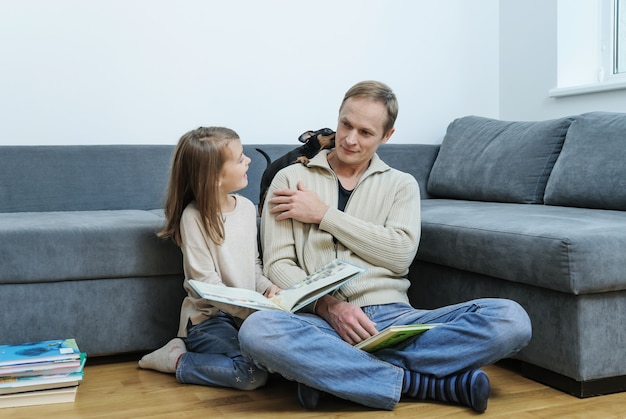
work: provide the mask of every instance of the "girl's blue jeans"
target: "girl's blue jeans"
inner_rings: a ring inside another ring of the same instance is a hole
[[[178,382],[212,386],[231,387],[243,390],[252,390],[265,384],[268,378],[268,373],[243,356],[240,348],[238,336],[238,328],[232,317],[220,312],[220,314],[197,325],[188,327],[188,337],[183,339],[188,351],[180,357],[176,373]]]
[[[531,337],[531,324],[528,315],[520,305],[510,300],[489,298],[476,300],[432,310],[420,310],[403,303],[369,306],[362,308],[380,331],[388,326],[418,323],[443,323],[441,325],[389,349],[384,349],[372,354],[360,350],[345,342],[325,320],[313,314],[296,314],[275,310],[260,311],[253,314],[242,325],[239,336],[243,353],[255,360],[257,364],[272,373],[276,372],[287,378],[347,400],[378,409],[392,410],[400,400],[405,370],[441,377],[458,373],[471,368],[479,368],[515,354],[527,344]]]

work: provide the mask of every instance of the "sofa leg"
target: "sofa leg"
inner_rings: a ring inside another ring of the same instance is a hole
[[[501,361],[504,367],[518,371],[523,376],[577,397],[582,398],[597,396],[626,391],[626,375],[583,381],[578,381],[563,375],[522,361],[509,359]]]

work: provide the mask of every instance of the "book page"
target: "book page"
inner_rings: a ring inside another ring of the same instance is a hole
[[[285,310],[294,312],[305,306],[320,297],[343,285],[350,280],[355,278],[359,274],[365,271],[365,269],[340,260],[336,259],[319,270],[309,275],[299,282],[277,294],[273,299],[274,302],[284,308]]]
[[[44,404],[65,403],[75,401],[78,385],[73,386],[43,390],[37,390],[11,394],[4,395],[0,395],[0,408],[18,407]]]
[[[190,279],[189,284],[202,298],[217,302],[259,310],[268,309],[277,309],[294,312],[323,295],[330,292],[365,271],[365,269],[339,260],[335,260],[318,271],[306,277],[301,281],[291,287],[280,292],[270,299],[257,292],[252,290],[205,283],[201,281]]]
[[[76,373],[66,374],[23,377],[4,377],[0,379],[0,395],[14,393],[24,391],[76,385],[84,379],[84,374],[82,371]]]
[[[282,309],[270,300],[261,294],[253,290],[210,284],[201,281],[193,280],[189,280],[189,283],[199,295],[203,298],[213,301],[255,309]]]

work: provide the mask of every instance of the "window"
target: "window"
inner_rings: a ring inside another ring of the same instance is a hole
[[[558,0],[558,20],[557,24],[558,40],[558,61],[557,88],[550,90],[550,96],[557,97],[620,89],[626,89],[626,0]]]
[[[615,4],[614,8],[615,12],[615,17],[614,21],[615,29],[614,68],[614,73],[619,74],[626,73],[626,0],[615,0]]]
[[[600,11],[601,21],[600,25],[601,37],[601,59],[600,82],[607,80],[617,80],[622,79],[626,81],[626,0],[602,0],[600,6]]]

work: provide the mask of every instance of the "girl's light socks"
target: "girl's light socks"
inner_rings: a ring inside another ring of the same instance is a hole
[[[179,357],[188,351],[182,339],[178,338],[174,338],[167,343],[166,345],[159,349],[146,355],[139,360],[139,367],[146,369],[151,369],[167,373],[175,373]]]

